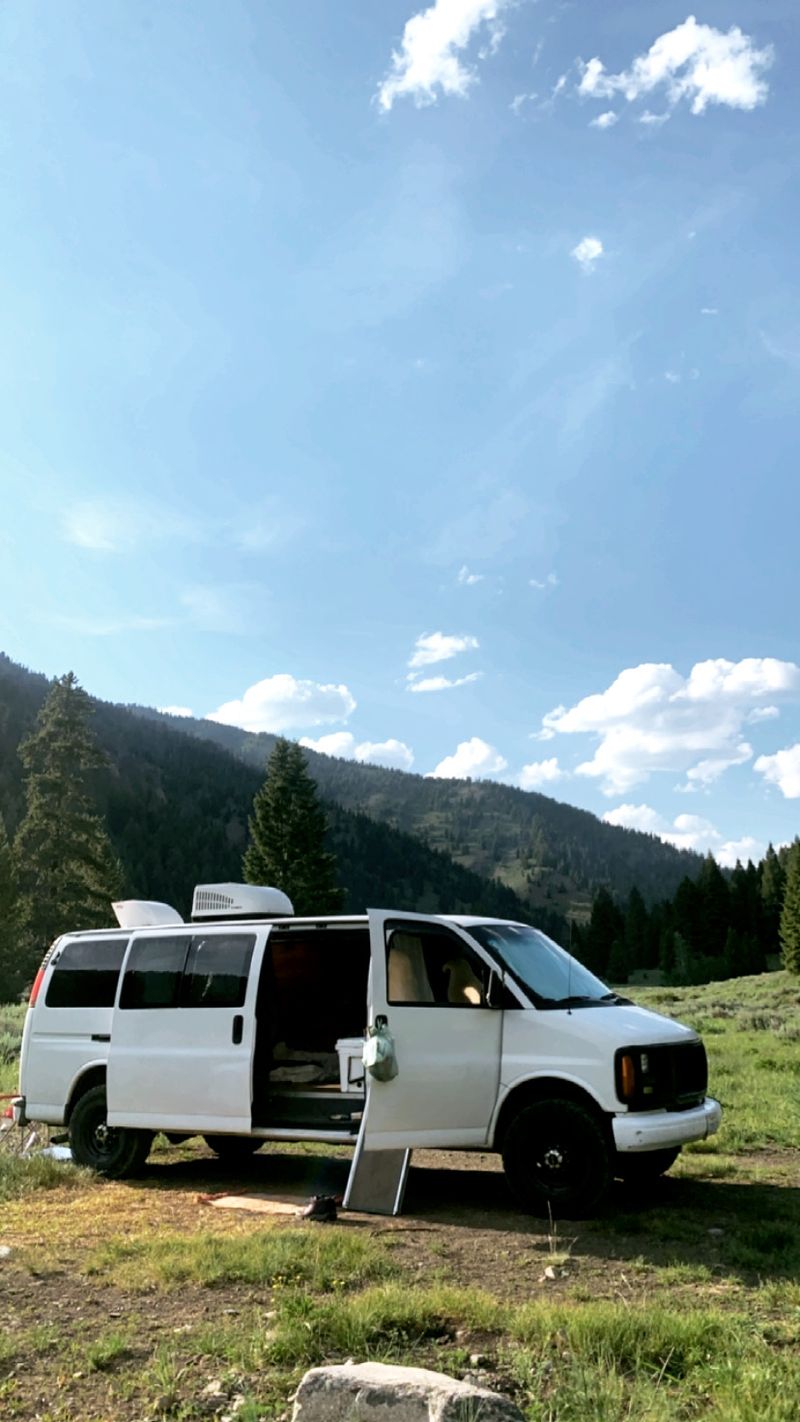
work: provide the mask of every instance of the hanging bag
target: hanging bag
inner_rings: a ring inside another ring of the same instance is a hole
[[[374,1026],[369,1027],[363,1053],[363,1064],[371,1076],[378,1081],[390,1081],[399,1074],[394,1040],[389,1031],[384,1019],[379,1019]]]

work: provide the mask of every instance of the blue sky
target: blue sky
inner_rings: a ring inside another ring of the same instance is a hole
[[[799,37],[793,0],[710,0],[691,21],[687,5],[546,0],[337,0],[172,0],[86,0],[79,6],[8,0],[0,11],[1,360],[0,644],[13,657],[52,675],[70,668],[102,698],[181,708],[292,735],[334,752],[430,772],[503,778],[730,859],[792,838],[800,827],[800,676],[797,625],[799,302],[797,286]]]

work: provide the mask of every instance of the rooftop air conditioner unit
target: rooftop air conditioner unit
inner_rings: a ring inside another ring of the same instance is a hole
[[[294,913],[293,905],[287,895],[275,887],[230,883],[197,885],[194,890],[192,909],[192,920],[201,922],[224,919],[264,919],[291,917]]]

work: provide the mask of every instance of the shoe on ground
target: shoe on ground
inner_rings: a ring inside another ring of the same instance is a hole
[[[330,1196],[314,1195],[300,1213],[300,1218],[321,1222],[334,1222],[337,1218],[337,1211],[335,1198]]]

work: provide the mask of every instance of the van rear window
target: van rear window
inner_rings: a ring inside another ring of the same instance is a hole
[[[113,1007],[118,979],[128,940],[121,937],[99,937],[70,941],[62,948],[52,973],[46,994],[45,1005],[50,1008],[101,1007]]]
[[[198,935],[193,938],[186,966],[181,1004],[187,1007],[238,1007],[244,1004],[251,958],[255,944],[255,934]]]

